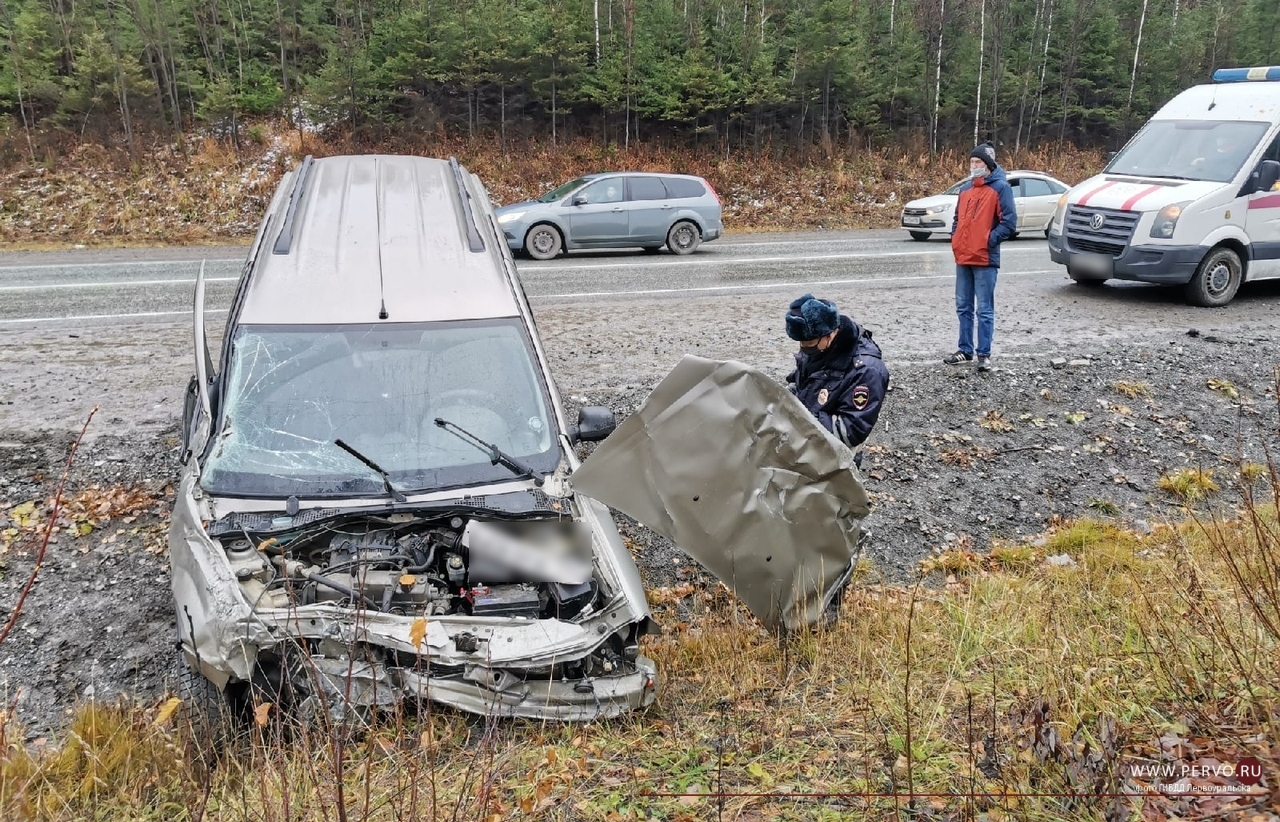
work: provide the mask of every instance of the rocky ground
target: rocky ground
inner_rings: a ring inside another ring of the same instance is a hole
[[[1156,484],[1168,472],[1187,467],[1209,469],[1220,487],[1219,504],[1233,504],[1240,460],[1264,463],[1280,443],[1276,386],[1280,331],[1227,340],[1182,328],[1136,342],[1097,340],[1092,348],[1025,350],[999,360],[995,373],[944,367],[938,359],[888,357],[892,386],[863,468],[874,503],[866,552],[884,579],[903,582],[917,575],[921,561],[947,546],[985,548],[994,540],[1032,540],[1057,517],[1108,516],[1140,529],[1180,515],[1177,501]],[[165,546],[166,517],[177,467],[179,399],[186,365],[152,369],[166,388],[157,395],[139,377],[134,411],[104,407],[75,456],[57,529],[15,629],[0,645],[0,696],[32,737],[58,729],[79,699],[158,699],[172,683],[174,633]],[[581,404],[612,406],[621,419],[637,407],[683,351],[755,363],[780,380],[788,358],[783,339],[762,356],[757,331],[748,327],[699,349],[669,318],[633,320],[644,332],[596,329],[569,311],[540,318],[541,332],[572,418]],[[20,426],[0,430],[0,623],[7,622],[31,571],[48,509],[80,425]],[[101,374],[81,362],[60,365],[51,354],[44,376],[0,401],[66,403],[92,401]],[[699,572],[680,550],[625,517],[619,517],[649,586],[665,587]],[[175,361],[185,363],[186,330],[177,326],[158,335],[155,351],[171,344]],[[77,393],[65,388],[70,373],[81,379]]]

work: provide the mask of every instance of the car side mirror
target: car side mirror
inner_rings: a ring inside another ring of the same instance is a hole
[[[1269,191],[1273,189],[1278,181],[1280,183],[1280,162],[1273,160],[1265,160],[1260,163],[1257,173],[1257,180],[1256,191]]]
[[[612,410],[604,407],[596,406],[580,408],[577,425],[570,428],[570,440],[575,443],[600,441],[606,439],[616,428],[616,419]]]
[[[572,198],[571,204],[575,206],[579,206],[587,204],[588,202],[587,198],[579,196]]]

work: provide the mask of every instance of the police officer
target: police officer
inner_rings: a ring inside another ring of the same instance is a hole
[[[785,378],[789,388],[815,416],[820,424],[855,452],[855,463],[861,466],[861,448],[876,423],[889,382],[889,373],[882,360],[881,350],[873,340],[871,332],[861,328],[847,316],[838,313],[836,303],[806,294],[791,302],[785,318],[788,337],[799,342],[800,349],[795,355],[796,369]]]

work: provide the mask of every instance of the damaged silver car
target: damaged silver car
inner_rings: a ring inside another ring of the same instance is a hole
[[[169,538],[178,640],[188,679],[216,701],[248,705],[261,698],[301,716],[342,719],[429,700],[479,714],[587,721],[651,705],[659,688],[655,665],[640,653],[640,638],[654,628],[637,569],[604,504],[570,491],[577,442],[604,440],[616,425],[608,408],[585,408],[571,426],[556,391],[522,286],[483,185],[454,160],[371,155],[307,159],[283,178],[252,246],[236,291],[215,368],[206,339],[203,276],[197,281],[194,312],[195,370],[185,400],[182,473]]]

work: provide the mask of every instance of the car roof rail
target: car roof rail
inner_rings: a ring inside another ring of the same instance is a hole
[[[295,182],[285,214],[281,230],[273,247],[273,253],[279,255],[288,254],[291,249],[293,234],[293,229],[297,208],[310,172],[314,164],[314,159],[313,155],[307,155],[302,162],[298,170],[298,176]]]
[[[467,233],[470,250],[474,252],[481,252],[485,250],[485,246],[476,222],[470,194],[465,185],[462,169],[455,157],[449,156],[449,163],[461,203],[467,219]]]

